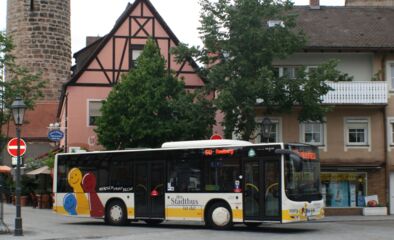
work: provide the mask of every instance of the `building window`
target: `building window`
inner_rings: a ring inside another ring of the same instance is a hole
[[[327,207],[365,207],[366,186],[367,174],[358,172],[321,172],[322,193],[323,199]]]
[[[270,119],[271,123],[269,125],[269,134],[266,135],[268,136],[263,136],[262,131],[262,129],[260,129],[260,142],[263,143],[268,143],[279,142],[280,140],[280,121],[277,119]]]
[[[347,144],[350,145],[369,145],[368,136],[369,123],[367,119],[348,119],[346,120],[347,140]]]
[[[274,67],[275,74],[280,77],[287,77],[291,79],[295,79],[296,77],[297,70],[301,69],[300,68],[300,66],[276,66],[278,67]],[[306,73],[310,73],[309,74],[316,71],[318,67],[316,66],[306,66],[305,69]]]
[[[390,70],[389,68],[390,74],[390,80],[391,86],[391,90],[394,90],[394,64],[390,64]]]
[[[132,68],[136,66],[137,61],[138,57],[142,54],[144,46],[145,45],[133,45],[131,46],[130,57],[130,68]]]
[[[102,115],[100,110],[102,106],[102,101],[95,100],[93,101],[89,101],[88,104],[88,120],[89,126],[96,126],[97,124],[97,118],[101,116]]]
[[[324,145],[324,124],[319,122],[306,122],[301,124],[301,141],[305,143],[316,145]]]
[[[389,122],[388,132],[389,140],[388,140],[390,145],[393,146],[394,146],[394,119],[389,120],[391,119],[389,119],[388,123]]]
[[[296,76],[296,71],[297,67],[295,66],[279,66],[274,68],[275,72],[276,70],[276,75],[280,77],[287,77],[291,79],[294,79]]]

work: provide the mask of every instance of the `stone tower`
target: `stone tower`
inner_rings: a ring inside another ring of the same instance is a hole
[[[34,158],[42,156],[57,147],[48,140],[48,126],[57,121],[56,117],[62,85],[70,78],[71,58],[70,10],[70,0],[7,0],[7,27],[6,32],[8,36],[12,38],[15,48],[12,53],[16,58],[16,63],[20,66],[26,67],[33,73],[42,72],[42,80],[46,80],[46,86],[43,92],[45,97],[36,102],[34,109],[26,112],[25,117],[25,122],[22,127],[22,137],[28,142],[29,148],[26,152],[25,158]],[[2,158],[8,166],[11,161],[6,151],[2,151]],[[15,136],[14,128],[10,126],[9,137]]]
[[[7,35],[12,37],[15,47],[14,54],[17,64],[27,67],[31,72],[43,72],[42,78],[48,81],[44,93],[44,101],[58,101],[62,84],[70,77],[71,57],[70,11],[70,0],[7,0]]]
[[[345,5],[348,6],[385,6],[389,6],[394,7],[394,0],[346,0],[346,1]]]

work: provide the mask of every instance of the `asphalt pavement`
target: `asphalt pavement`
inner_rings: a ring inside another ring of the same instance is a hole
[[[248,229],[242,225],[238,225],[229,231],[216,231],[208,229],[201,223],[187,222],[173,222],[165,223],[155,227],[151,227],[141,223],[133,223],[128,226],[123,227],[109,226],[104,225],[103,219],[81,218],[62,216],[55,214],[49,209],[38,209],[30,207],[22,207],[22,215],[24,236],[20,237],[13,236],[15,217],[15,206],[10,204],[4,204],[4,222],[9,231],[3,231],[0,235],[0,239],[41,239],[49,240],[60,239],[64,240],[73,239],[158,239],[188,239],[188,240],[199,239],[277,239],[279,234],[281,239],[294,239],[295,235],[299,239],[315,239],[318,235],[320,240],[335,238],[335,235],[342,236],[346,239],[385,239],[391,239],[394,234],[394,215],[382,216],[330,216],[318,221],[314,221],[307,223],[299,223],[282,225],[278,224],[264,225],[260,228],[252,230]],[[369,233],[373,238],[367,237]],[[4,225],[2,230],[5,230]]]

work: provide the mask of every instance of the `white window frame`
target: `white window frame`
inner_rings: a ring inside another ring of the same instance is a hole
[[[321,146],[322,147],[326,145],[326,124],[323,122],[311,121],[307,121],[309,122],[304,122],[300,123],[300,140],[301,142],[317,146]],[[320,124],[320,142],[306,142],[305,138],[306,130],[306,124]]]
[[[276,134],[277,137],[276,142],[281,142],[282,140],[282,119],[279,117],[268,117],[270,120],[272,124],[276,124],[277,125]],[[260,117],[256,118],[256,123],[257,121],[258,126],[256,129],[256,136],[257,136],[255,140],[256,143],[264,143],[262,142],[261,141],[262,138],[261,133],[261,123],[265,117],[264,115],[264,117]]]
[[[87,127],[94,128],[92,127],[96,127],[96,125],[90,125],[90,102],[101,102],[104,100],[102,99],[88,99],[87,102],[87,115],[86,113],[87,117]]]
[[[387,61],[386,64],[386,81],[388,85],[389,89],[390,92],[394,93],[394,75],[393,75],[391,70],[392,66],[394,69],[394,61]]]
[[[370,151],[371,149],[371,122],[369,117],[345,117],[344,120],[344,129],[345,141],[346,147],[345,145],[345,150],[347,150],[347,148],[359,147],[363,148],[367,147]],[[349,140],[349,136],[350,124],[367,124],[367,127],[365,128],[366,132],[366,136],[364,136],[364,142],[350,142]]]
[[[388,117],[387,120],[387,144],[388,144],[387,148],[389,152],[394,148],[394,117]]]
[[[138,44],[134,44],[136,45],[131,45],[130,54],[130,67],[133,68],[136,66],[136,62],[139,57],[142,53],[144,48],[144,45]]]
[[[273,66],[278,69],[278,71],[279,77],[283,77],[284,75],[284,69],[287,68],[292,68],[293,70],[294,77],[293,75],[290,79],[294,79],[296,76],[296,69],[301,66],[297,65],[281,65],[279,66]]]

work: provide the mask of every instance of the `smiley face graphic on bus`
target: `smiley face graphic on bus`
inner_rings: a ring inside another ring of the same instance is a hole
[[[68,181],[69,185],[73,188],[73,191],[76,197],[77,202],[76,211],[77,214],[88,214],[90,213],[88,200],[81,185],[83,177],[82,176],[82,172],[77,168],[73,168],[69,171],[68,176]]]

